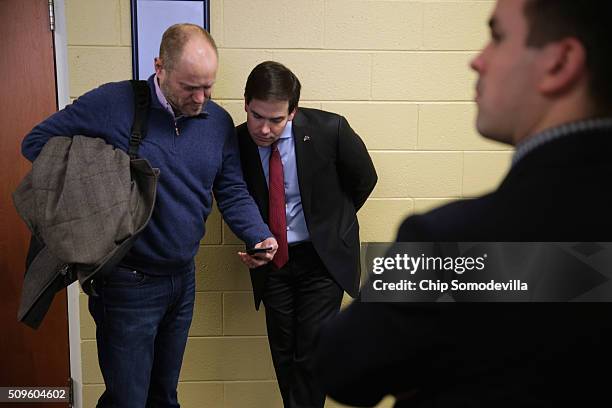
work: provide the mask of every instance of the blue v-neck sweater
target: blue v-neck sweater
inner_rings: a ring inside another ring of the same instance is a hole
[[[148,80],[151,93],[151,106],[146,137],[140,145],[139,156],[148,159],[152,166],[160,169],[156,203],[152,218],[124,260],[126,265],[156,274],[169,274],[191,269],[193,260],[205,231],[205,222],[211,210],[214,195],[224,219],[235,233],[250,246],[272,236],[248,192],[242,176],[238,146],[232,119],[223,108],[210,100],[205,107],[206,112],[197,116],[174,119],[172,114],[162,107],[156,95],[152,76]],[[24,138],[22,145],[23,155],[32,162],[50,137],[81,135],[103,138],[108,143],[127,151],[134,111],[133,94],[129,80],[103,85],[85,94],[64,109],[54,114],[38,125]]]

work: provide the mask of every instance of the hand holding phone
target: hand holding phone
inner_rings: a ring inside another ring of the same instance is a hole
[[[243,263],[250,269],[257,268],[266,264],[271,260],[278,245],[276,239],[272,236],[257,243],[255,247],[243,251],[239,251],[238,255]]]
[[[259,253],[264,253],[272,250],[274,248],[270,247],[264,247],[262,248],[251,248],[246,250],[246,253],[250,255],[253,255]]]

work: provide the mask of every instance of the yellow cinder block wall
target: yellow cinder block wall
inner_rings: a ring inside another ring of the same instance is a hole
[[[494,187],[506,172],[512,152],[508,147],[479,138],[473,126],[475,108],[472,99],[476,76],[467,65],[487,39],[486,22],[495,2],[491,0],[299,0],[211,0],[211,29],[220,51],[220,69],[213,97],[229,111],[237,125],[245,120],[242,98],[243,86],[249,71],[260,61],[271,59],[287,64],[300,78],[303,86],[302,105],[343,113],[363,139],[371,152],[380,180],[372,196],[359,214],[363,241],[391,241],[402,218],[458,198],[471,198]],[[207,233],[197,258],[197,289],[195,313],[182,370],[179,394],[183,407],[281,407],[267,342],[263,312],[254,312],[248,273],[234,253],[242,247],[215,210],[207,221]],[[72,99],[103,83],[131,78],[130,0],[65,0],[68,35],[70,94]],[[103,387],[97,361],[94,324],[88,312],[86,296],[81,295],[81,335],[85,407],[93,407]],[[392,401],[386,400],[378,406],[387,408]],[[330,401],[328,407],[340,406]]]

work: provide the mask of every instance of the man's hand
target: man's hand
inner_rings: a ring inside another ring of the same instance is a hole
[[[244,264],[251,269],[264,265],[272,260],[278,248],[277,240],[273,237],[269,237],[263,241],[256,244],[253,248],[264,248],[269,247],[273,248],[269,251],[253,254],[255,255],[250,255],[245,252],[238,252],[239,257]]]

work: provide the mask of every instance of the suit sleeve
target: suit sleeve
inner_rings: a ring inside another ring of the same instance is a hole
[[[423,242],[432,240],[430,234],[427,233],[428,229],[423,225],[424,221],[422,216],[418,215],[414,215],[405,219],[402,223],[398,231],[396,242],[417,242],[421,241]]]
[[[377,174],[370,156],[365,145],[359,136],[352,129],[345,118],[341,116],[338,127],[338,161],[337,163],[338,171],[342,185],[352,199],[356,210],[361,208],[377,183]]]
[[[437,341],[445,338],[437,322],[437,310],[429,305],[390,303],[364,303],[356,301],[323,326],[319,335],[315,362],[316,374],[326,393],[341,403],[357,406],[373,406],[387,395],[404,395],[417,392],[423,381],[424,373],[427,369],[429,355],[441,344]]]

